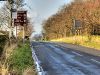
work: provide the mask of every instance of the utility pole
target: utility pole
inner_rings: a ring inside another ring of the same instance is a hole
[[[12,9],[13,5],[13,0],[11,1],[12,0],[8,1],[10,5],[10,33],[9,38],[11,39],[13,33],[12,32],[12,11],[13,7]]]
[[[72,30],[72,34],[76,35],[75,34],[75,25],[76,21],[75,17],[72,17],[72,23],[73,21]]]
[[[8,0],[8,2],[10,6],[10,25],[9,36],[10,46],[11,44],[11,38],[13,35],[13,30],[12,29],[13,27],[12,22],[13,24],[12,20],[14,20],[12,18],[13,6],[14,1],[12,0]]]

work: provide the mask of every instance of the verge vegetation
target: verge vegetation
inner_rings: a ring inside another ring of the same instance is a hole
[[[0,59],[0,75],[36,75],[36,73],[33,59],[32,58],[32,54],[29,42],[25,42],[25,44],[21,43],[23,42],[18,42],[18,44],[16,44],[14,43],[13,45],[9,46],[6,45],[5,49],[3,50],[2,55]]]
[[[19,43],[18,48],[15,49],[12,54],[9,58],[8,62],[10,66],[10,69],[13,75],[13,73],[16,75],[35,75],[36,74],[35,71],[34,63],[33,62],[31,49],[28,41],[27,43],[23,45],[24,44],[20,44]]]
[[[69,43],[73,44],[80,45],[88,47],[93,48],[100,50],[100,36],[70,36],[72,37],[68,37],[59,39],[54,39],[50,41],[62,42]]]

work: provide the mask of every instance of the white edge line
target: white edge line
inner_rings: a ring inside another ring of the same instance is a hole
[[[38,75],[45,75],[45,72],[44,72],[42,67],[40,66],[40,62],[37,57],[33,48],[31,48],[32,52],[32,57],[34,60],[36,67],[36,69],[38,73]]]

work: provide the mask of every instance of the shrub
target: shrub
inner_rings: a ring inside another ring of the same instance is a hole
[[[3,50],[8,39],[9,38],[5,35],[0,35],[0,57],[1,57]]]

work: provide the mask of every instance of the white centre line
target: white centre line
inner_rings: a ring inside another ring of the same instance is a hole
[[[91,59],[92,61],[97,63],[100,64],[100,62],[94,59]]]
[[[80,56],[84,56],[76,52],[72,51],[72,53],[77,55]]]

